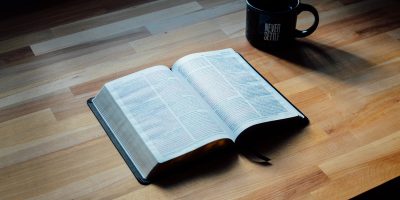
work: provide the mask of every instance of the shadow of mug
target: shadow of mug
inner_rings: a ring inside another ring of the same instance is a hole
[[[326,74],[333,78],[353,84],[361,83],[364,79],[360,78],[364,72],[379,74],[386,77],[388,72],[383,69],[377,68],[372,68],[375,64],[353,53],[331,46],[306,39],[302,40],[296,40],[289,44],[283,47],[279,47],[272,49],[267,49],[263,51],[265,53],[287,61],[289,62],[316,72]]]

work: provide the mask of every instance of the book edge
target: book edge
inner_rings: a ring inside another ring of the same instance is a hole
[[[87,104],[88,106],[95,116],[111,141],[120,154],[131,171],[137,180],[137,181],[143,185],[147,185],[151,183],[152,182],[148,179],[144,178],[139,172],[137,168],[133,162],[131,160],[128,155],[124,150],[121,145],[116,138],[114,134],[103,118],[98,111],[93,102],[94,97],[92,97],[87,100]]]
[[[254,66],[249,63],[239,52],[235,51],[249,66],[253,68],[256,73],[260,76],[280,95],[292,106],[302,115],[304,116],[301,121],[305,124],[303,125],[308,125],[310,122],[307,116],[301,111],[290,101],[274,86],[262,75],[254,68]]]

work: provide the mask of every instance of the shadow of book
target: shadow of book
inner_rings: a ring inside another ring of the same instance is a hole
[[[257,163],[264,165],[272,165],[268,161],[268,156],[275,152],[280,150],[286,146],[291,140],[293,138],[300,134],[306,126],[308,122],[301,121],[296,118],[290,118],[292,119],[279,120],[251,127],[242,133],[237,140],[237,146],[240,148],[239,151],[250,160]]]
[[[266,123],[258,124],[247,129],[241,133],[234,143],[230,140],[222,140],[216,141],[179,158],[173,160],[169,163],[164,163],[154,175],[152,181],[157,185],[164,187],[172,187],[175,185],[183,183],[189,180],[194,180],[197,178],[211,177],[215,175],[220,175],[230,170],[237,161],[239,153],[251,161],[266,166],[270,165],[268,155],[283,148],[292,138],[297,136],[308,125],[309,121],[299,117],[294,118],[284,119]]]
[[[168,166],[166,166],[157,173],[152,180],[157,185],[164,188],[173,187],[179,184],[182,184],[190,180],[190,181],[194,180],[198,178],[211,177],[214,175],[219,175],[230,170],[238,160],[238,154],[235,150],[234,143],[229,140],[221,140],[216,143],[224,143],[217,148],[213,147],[206,150],[202,148],[193,152],[177,161],[172,161],[175,163],[167,163]]]

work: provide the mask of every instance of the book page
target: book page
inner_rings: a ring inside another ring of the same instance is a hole
[[[194,87],[231,129],[235,138],[243,131],[247,128],[253,125],[265,122],[288,118],[302,115],[288,102],[249,65],[243,58],[232,49],[225,49],[223,50],[192,54],[179,59],[172,67],[173,72],[177,72],[187,79],[190,84]]]
[[[181,79],[165,66],[155,66],[129,75],[106,84],[107,88],[140,136],[160,163],[184,154],[217,139],[227,138],[232,134],[230,130],[214,111],[211,108],[194,90],[184,79]]]

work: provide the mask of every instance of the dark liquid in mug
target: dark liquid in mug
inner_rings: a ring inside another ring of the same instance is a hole
[[[293,0],[252,0],[248,0],[249,3],[253,6],[259,9],[264,11],[279,12],[292,10],[293,8],[297,6],[297,2],[299,1]]]

